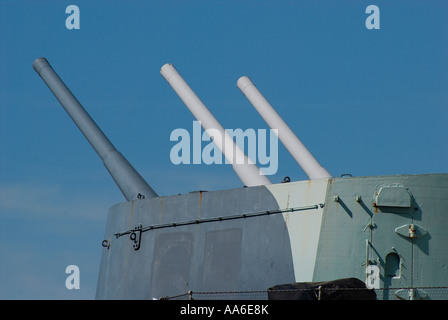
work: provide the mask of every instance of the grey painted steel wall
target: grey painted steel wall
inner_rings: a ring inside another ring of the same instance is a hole
[[[287,189],[280,185],[244,188],[210,192],[201,192],[120,203],[110,209],[106,230],[109,247],[103,249],[96,299],[148,299],[184,294],[189,291],[238,291],[265,290],[274,285],[294,282],[294,267],[303,269],[304,265],[293,267],[292,248],[309,247],[310,243],[291,244],[291,239],[299,239],[288,233],[297,232],[297,227],[287,226],[292,217],[282,213],[246,218],[166,227],[141,233],[141,248],[135,251],[129,232],[117,238],[113,234],[126,232],[137,226],[157,226],[179,222],[279,209],[278,204],[283,192],[295,193],[303,189],[304,182],[290,184]],[[367,177],[333,178],[328,181],[314,269],[308,281],[323,281],[354,277],[364,280],[374,287],[387,288],[434,286],[448,286],[448,250],[448,234],[445,229],[448,224],[448,174],[429,174]],[[379,274],[367,274],[376,270]],[[387,300],[391,296],[379,297]],[[319,213],[307,211],[311,215]]]
[[[114,234],[126,231],[140,225],[145,226],[236,215],[247,213],[278,209],[277,201],[264,186],[209,192],[196,192],[188,194],[133,201],[117,204],[110,209],[106,231],[106,238],[109,242],[109,248],[103,249],[96,299],[149,299],[182,294],[190,290],[203,291],[264,290],[271,286],[280,283],[294,282],[294,275],[289,236],[281,213],[261,216],[194,224],[150,230],[141,233],[141,245],[139,250],[134,250],[129,234],[116,238]]]
[[[439,286],[448,286],[448,252],[446,248],[448,237],[446,230],[448,223],[448,174],[426,174],[424,175],[407,175],[343,178],[333,179],[329,186],[322,224],[321,235],[314,273],[313,281],[322,281],[348,277],[356,277],[362,280],[367,280],[366,269],[367,264],[374,270],[378,271],[379,288]],[[404,193],[392,192],[387,205],[373,205],[377,193],[384,186],[392,188],[402,187],[409,192],[411,203],[410,207],[405,207],[402,200]],[[411,225],[426,231],[412,236],[409,230]]]

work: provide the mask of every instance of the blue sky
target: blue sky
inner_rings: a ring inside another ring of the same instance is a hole
[[[159,195],[170,195],[198,190],[216,190],[241,187],[241,183],[229,165],[172,165],[169,155],[174,143],[168,138],[175,128],[185,128],[191,132],[194,118],[160,74],[160,68],[169,61],[173,64],[225,128],[264,129],[268,127],[235,85],[242,75],[248,75],[322,165],[335,177],[348,173],[357,176],[400,174],[443,173],[448,172],[448,131],[446,125],[448,117],[448,26],[446,1],[317,0],[313,1],[214,1],[81,1],[20,1],[0,0],[0,299],[94,299],[108,207],[125,200],[95,153],[32,67],[34,59],[44,56],[120,152],[129,160]],[[293,181],[308,177],[279,143],[279,169],[271,179],[275,183],[289,175]],[[80,30],[67,30],[65,8],[73,3],[80,8]],[[80,290],[67,290],[65,268],[73,263],[80,268]],[[376,4],[380,10],[380,30],[368,30],[365,25],[367,5]]]

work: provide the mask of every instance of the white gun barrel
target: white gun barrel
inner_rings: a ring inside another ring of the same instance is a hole
[[[140,199],[146,197],[150,198],[159,196],[154,191],[126,159],[112,144],[72,93],[56,73],[45,58],[37,58],[33,63],[33,68],[37,72],[75,123],[102,160],[106,168],[127,200],[131,200]]]
[[[259,91],[253,83],[247,76],[242,76],[237,82],[237,86],[247,98],[269,126],[272,129],[278,129],[278,138],[309,177],[311,179],[332,178],[331,174],[324,168],[320,164],[309,151],[280,116],[271,105]]]
[[[231,163],[234,170],[245,186],[254,186],[271,184],[270,180],[265,176],[254,162],[244,154],[244,153],[220,124],[209,110],[185,81],[172,64],[167,63],[161,69],[161,74],[200,123],[203,128],[213,140],[215,144],[220,150],[226,158],[229,163]],[[213,130],[218,130],[222,139],[213,139]]]

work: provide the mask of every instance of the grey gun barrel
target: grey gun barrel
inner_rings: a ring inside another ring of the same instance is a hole
[[[269,185],[271,182],[251,159],[247,157],[244,153],[225,130],[191,88],[182,77],[172,64],[168,63],[161,68],[161,74],[174,90],[200,123],[208,134],[212,130],[217,130],[223,139],[213,139],[214,143],[221,151],[226,158],[231,163],[234,170],[242,182],[247,186]]]
[[[291,129],[275,110],[272,106],[256,87],[249,77],[243,75],[237,82],[237,86],[247,98],[269,126],[273,129],[278,129],[278,138],[305,172],[310,179],[315,179],[332,178],[331,174],[320,164],[310,152],[293,132]]]
[[[102,160],[106,168],[125,197],[128,201],[136,199],[158,197],[156,193],[127,160],[113,145],[64,83],[50,65],[46,59],[41,57],[36,59],[33,63],[33,67],[46,84],[85,137]]]

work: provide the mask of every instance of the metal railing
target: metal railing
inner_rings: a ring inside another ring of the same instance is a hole
[[[294,290],[280,290],[244,291],[207,292],[198,292],[190,291],[180,295],[160,298],[163,300],[269,300],[269,297],[277,293],[284,297],[284,300],[289,300],[288,296],[290,293],[291,297],[301,291],[311,291],[308,289],[296,289]],[[392,288],[374,289],[376,296],[376,300],[448,300],[448,287],[416,287],[414,288]],[[316,300],[326,300],[325,295],[321,295],[318,290],[314,290],[312,294]],[[348,290],[352,291],[357,290],[367,290],[365,289],[343,288],[339,289],[339,291]]]

